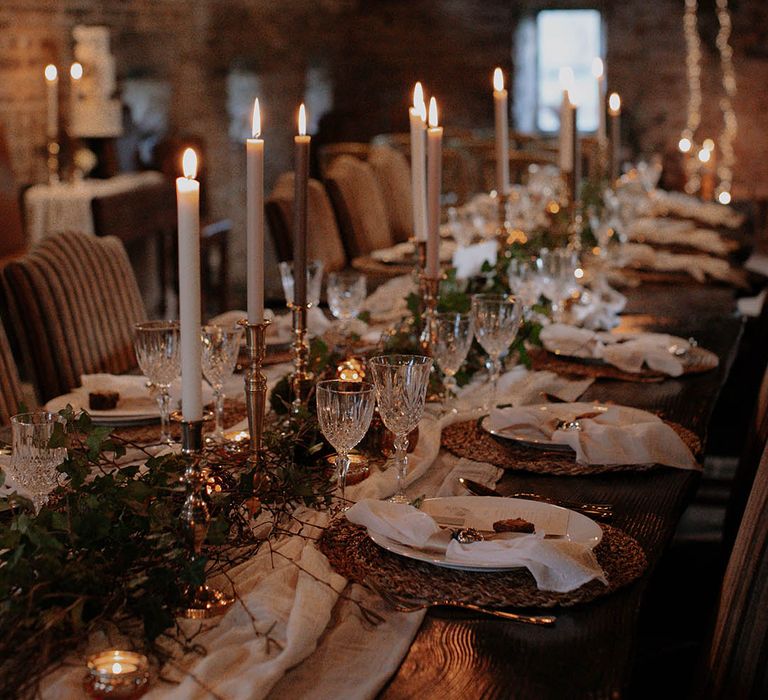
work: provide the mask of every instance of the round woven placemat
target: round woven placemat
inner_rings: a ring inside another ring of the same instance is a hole
[[[349,523],[345,518],[339,518],[326,529],[319,543],[320,550],[327,556],[335,570],[350,580],[363,584],[370,580],[383,589],[399,596],[436,600],[447,599],[493,607],[566,607],[588,602],[629,584],[643,573],[647,565],[645,554],[637,541],[619,529],[603,524],[603,539],[594,551],[608,581],[608,587],[597,581],[591,581],[568,593],[560,593],[539,590],[532,575],[524,567],[503,572],[470,572],[440,567],[410,559],[387,551],[375,544],[367,535],[365,528]]]
[[[588,465],[575,463],[575,453],[568,451],[549,451],[524,445],[514,441],[495,438],[480,427],[479,421],[472,420],[453,424],[444,428],[441,437],[441,445],[457,456],[469,458],[476,461],[488,462],[504,469],[526,471],[535,473],[572,476],[579,476],[631,471],[645,471],[653,468],[657,465]],[[674,429],[695,456],[701,452],[701,441],[693,432],[673,422],[666,421],[668,425]]]
[[[576,359],[556,355],[542,348],[537,348],[529,352],[533,370],[549,370],[561,375],[573,375],[586,377],[610,379],[642,383],[657,382],[672,378],[667,375],[645,368],[638,373],[632,373],[624,371],[610,364],[599,362],[583,362]],[[686,354],[683,361],[683,375],[694,374],[710,371],[718,366],[719,362],[718,356],[706,349],[697,347],[691,347]]]
[[[159,421],[153,424],[131,427],[115,427],[113,434],[127,441],[144,445],[154,444],[158,442],[159,434]],[[223,423],[226,430],[246,418],[247,411],[245,403],[235,399],[225,399]],[[180,425],[171,420],[171,434],[174,440],[179,441],[181,437]],[[214,427],[213,421],[207,421],[204,425],[204,433],[211,432]],[[209,405],[208,409],[213,409]]]

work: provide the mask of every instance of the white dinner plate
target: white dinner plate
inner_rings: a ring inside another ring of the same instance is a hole
[[[71,405],[75,412],[86,410],[91,417],[94,423],[108,425],[122,426],[148,424],[159,420],[160,414],[157,402],[148,395],[146,400],[133,400],[125,406],[109,410],[96,410],[88,408],[88,394],[81,390],[77,390],[50,400],[46,405],[46,410],[57,412]]]
[[[521,426],[504,430],[492,428],[490,424],[490,416],[485,416],[481,422],[481,428],[490,434],[500,438],[511,440],[530,446],[548,450],[565,451],[573,451],[570,446],[550,440],[540,431],[533,427]],[[541,413],[545,420],[548,418],[558,420],[563,416],[563,404],[542,404],[535,407]],[[598,404],[583,403],[583,409],[579,413],[599,412],[604,413],[610,406]],[[525,408],[535,408],[530,405]]]
[[[512,518],[522,518],[535,524],[536,532],[559,537],[594,548],[601,541],[603,534],[602,528],[593,520],[577,512],[547,503],[503,497],[458,496],[427,499],[421,504],[421,510],[432,516],[440,525],[457,529],[470,527],[480,530],[491,530],[495,521]],[[399,543],[385,536],[368,531],[372,541],[388,551],[420,561],[442,567],[470,571],[504,571],[520,567],[499,566],[498,561],[476,562],[469,565],[446,561],[444,554],[422,550]]]

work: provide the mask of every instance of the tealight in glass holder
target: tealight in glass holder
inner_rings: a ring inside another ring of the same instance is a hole
[[[147,657],[136,652],[119,650],[106,650],[90,656],[87,660],[88,675],[85,680],[85,690],[91,698],[107,699],[132,700],[141,697],[149,687],[149,669]]]

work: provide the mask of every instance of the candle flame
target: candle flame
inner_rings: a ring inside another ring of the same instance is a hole
[[[190,179],[194,179],[197,173],[197,156],[193,148],[188,148],[183,152],[182,166],[184,177]]]
[[[259,101],[257,97],[254,102],[253,112],[252,119],[252,138],[259,138],[261,131],[261,122]]]
[[[592,62],[592,66],[591,70],[593,76],[597,79],[601,78],[604,74],[604,65],[603,60],[599,57],[595,57]]]
[[[573,69],[569,66],[562,66],[559,71],[559,82],[562,90],[571,92],[573,88],[573,84],[575,79]]]
[[[437,106],[435,98],[431,96],[429,106],[429,128],[436,128],[438,125],[438,117]]]
[[[621,99],[618,93],[614,93],[616,92],[610,94],[609,101],[609,108],[612,113],[619,113],[621,106]]]
[[[303,136],[306,135],[306,114],[305,105],[302,103],[300,106],[298,116],[298,133]]]
[[[724,190],[724,191],[720,192],[718,196],[718,201],[722,204],[729,204],[731,201],[731,195],[728,191]]]
[[[70,68],[70,75],[73,80],[80,80],[83,76],[83,68],[82,64],[78,62],[73,62]]]
[[[122,672],[122,665],[119,663],[113,663],[112,666],[112,673],[116,675],[121,674]]]
[[[422,85],[419,81],[415,85],[413,95],[413,109],[423,122],[426,122],[427,115],[426,111],[426,107]]]
[[[493,78],[493,86],[495,91],[500,91],[504,90],[504,77],[501,68],[497,67],[494,71]]]
[[[58,76],[58,72],[56,66],[52,64],[48,64],[45,68],[44,72],[46,80],[50,82],[56,81]]]

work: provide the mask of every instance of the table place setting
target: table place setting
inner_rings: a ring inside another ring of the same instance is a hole
[[[374,260],[386,264],[398,264],[417,263],[417,249],[414,243],[407,241],[388,248],[378,249],[371,252],[370,257]],[[454,241],[444,239],[440,241],[439,250],[439,261],[442,263],[450,263],[458,245]]]
[[[654,381],[712,370],[718,366],[719,358],[713,353],[699,346],[693,341],[662,333],[619,333],[597,332],[557,323],[543,327],[539,337],[544,348],[532,353],[534,366],[589,376],[622,379],[632,381]]]
[[[725,257],[736,250],[739,244],[735,241],[725,239],[716,230],[699,228],[693,222],[677,219],[645,217],[636,219],[627,226],[627,234],[629,239],[634,242],[660,246],[677,246],[691,248],[721,257]]]

